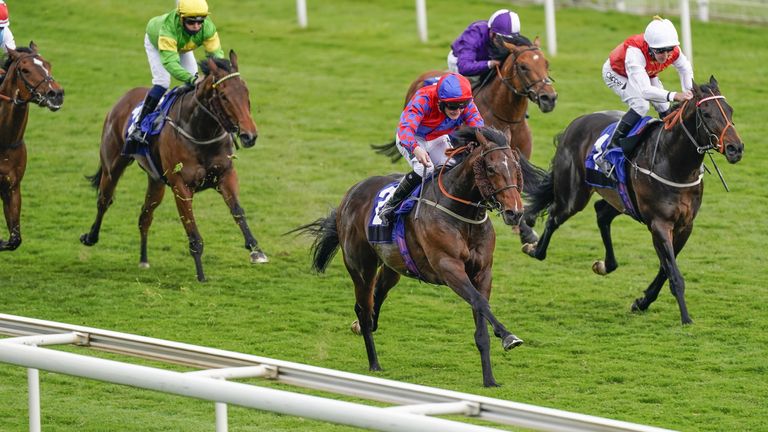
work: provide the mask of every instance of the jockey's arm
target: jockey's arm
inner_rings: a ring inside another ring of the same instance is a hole
[[[180,62],[180,55],[175,49],[173,50],[163,49],[163,38],[160,39],[160,54],[163,67],[165,68],[172,77],[184,83],[188,83],[193,79],[194,75],[192,74],[183,67]]]
[[[638,48],[632,47],[628,47],[626,53],[625,60],[625,64],[629,85],[634,85],[638,90],[642,98],[649,101],[661,103],[671,101],[667,98],[672,93],[662,88],[658,87],[652,85],[651,80],[645,69],[646,63],[645,59],[642,53]]]
[[[679,56],[672,65],[677,69],[680,78],[681,88],[685,91],[692,90],[693,80],[694,78],[692,66],[690,62],[684,54],[680,50]]]
[[[3,48],[3,52],[7,52],[8,48],[16,50],[16,46],[14,38],[10,28],[9,27],[5,27],[2,32],[2,39],[1,37],[0,42]]]
[[[402,113],[400,119],[397,132],[397,136],[400,143],[409,153],[413,154],[418,145],[416,138],[416,131],[424,117],[426,104],[430,102],[427,97],[421,95],[411,99]]]
[[[471,102],[466,108],[463,113],[464,119],[464,125],[471,127],[484,127],[484,120],[478,110],[474,102]]]

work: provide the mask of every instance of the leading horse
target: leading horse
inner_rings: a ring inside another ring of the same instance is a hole
[[[268,262],[250,229],[238,198],[239,189],[237,176],[233,163],[234,143],[232,135],[237,135],[244,147],[253,147],[259,133],[251,115],[248,87],[240,77],[236,53],[229,51],[229,60],[208,58],[198,63],[205,77],[191,90],[180,94],[169,110],[163,128],[151,145],[149,157],[144,162],[156,166],[161,176],[157,179],[149,169],[147,191],[139,219],[141,242],[139,267],[149,268],[147,256],[147,238],[154,211],[163,199],[166,184],[172,189],[178,212],[189,241],[189,249],[195,263],[197,280],[205,281],[201,258],[203,251],[203,240],[198,231],[192,207],[194,193],[211,187],[221,194],[242,234],[252,263]],[[132,110],[146,96],[147,88],[134,88],[124,95],[107,115],[104,124],[100,149],[100,165],[96,174],[90,178],[92,185],[99,189],[96,219],[89,232],[82,235],[80,241],[88,247],[97,243],[104,215],[112,202],[116,185],[127,166],[133,161],[133,157],[121,155]]]
[[[28,119],[30,102],[56,112],[63,104],[64,91],[60,85],[53,77],[50,63],[38,53],[36,44],[31,41],[28,47],[20,47],[16,50],[8,48],[8,58],[3,67],[7,72],[0,88],[0,197],[2,198],[4,214],[9,236],[8,241],[0,239],[0,251],[11,251],[17,249],[22,243],[20,222],[21,202],[21,190],[20,185],[25,173],[27,162],[27,151],[24,136]]]
[[[605,260],[594,262],[593,271],[601,275],[609,274],[618,267],[612,244],[610,227],[613,219],[624,212],[635,213],[636,219],[645,224],[650,232],[659,261],[659,268],[656,276],[645,291],[644,296],[635,300],[631,307],[632,311],[644,311],[655,301],[664,283],[669,279],[670,289],[678,304],[683,325],[692,323],[685,301],[685,282],[676,260],[692,232],[693,224],[703,198],[703,156],[712,149],[722,153],[730,164],[741,160],[744,146],[732,122],[733,110],[721,93],[714,77],[710,77],[709,84],[693,85],[693,99],[685,102],[674,114],[666,117],[664,126],[659,122],[650,125],[646,140],[628,160],[627,189],[634,211],[628,210],[615,189],[594,187],[585,182],[586,175],[585,160],[593,144],[606,127],[620,118],[621,112],[599,112],[576,118],[556,139],[557,147],[549,176],[529,196],[529,204],[525,211],[535,214],[544,211],[548,213],[545,229],[536,245],[524,245],[523,251],[540,260],[545,259],[549,242],[554,231],[572,216],[585,208],[594,190],[602,197],[594,205],[597,216],[597,222],[605,249]]]
[[[510,332],[492,313],[489,306],[495,233],[487,212],[498,209],[507,225],[517,224],[524,209],[521,197],[524,171],[536,170],[509,147],[509,136],[491,128],[475,129],[464,128],[455,135],[461,145],[454,150],[453,156],[461,155],[463,160],[450,170],[439,170],[439,176],[425,187],[416,210],[404,216],[405,241],[414,265],[409,267],[395,243],[372,243],[366,236],[368,222],[375,213],[374,198],[387,185],[398,180],[398,176],[378,176],[369,178],[351,187],[337,208],[332,210],[328,216],[294,230],[314,234],[313,268],[323,273],[336,252],[341,248],[346,267],[355,286],[355,311],[358,319],[352,330],[363,335],[371,371],[381,370],[372,333],[377,330],[381,307],[389,292],[398,282],[402,275],[416,276],[425,282],[448,286],[471,306],[475,325],[474,339],[480,353],[484,386],[496,386],[490,363],[490,341],[486,322],[490,324],[505,350],[519,346],[523,341]]]
[[[528,124],[527,115],[529,101],[535,103],[543,113],[548,113],[555,109],[557,95],[549,74],[549,62],[540,48],[540,42],[538,36],[533,42],[519,35],[511,42],[503,42],[509,53],[501,64],[482,77],[477,85],[473,87],[473,97],[486,125],[501,129],[508,129],[511,137],[510,145],[518,149],[526,159],[530,160],[533,142],[531,130]],[[422,74],[410,84],[405,100],[406,106],[415,92],[433,78],[438,78],[448,72],[433,70]],[[387,144],[371,146],[379,153],[388,156],[394,164],[401,156],[393,140]],[[534,220],[525,220],[519,225],[521,241],[525,243],[535,242],[537,238],[536,233],[528,226],[534,224]]]

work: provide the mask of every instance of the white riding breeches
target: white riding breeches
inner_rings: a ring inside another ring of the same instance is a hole
[[[452,50],[448,52],[447,61],[447,66],[449,71],[455,73],[459,73],[458,68],[458,63],[457,65],[458,60],[456,56],[454,54]]]
[[[640,91],[625,77],[615,72],[611,67],[609,60],[604,63],[602,70],[602,74],[605,84],[619,96],[623,102],[640,115],[645,116],[648,112],[652,103],[656,111],[660,113],[668,110],[670,106],[669,102],[650,102],[642,97]],[[657,78],[651,78],[651,83],[654,87],[663,88],[661,81]]]
[[[162,63],[159,50],[153,46],[148,36],[145,33],[144,43],[145,49],[148,59],[152,76],[152,84],[161,86],[168,89],[171,83],[171,75],[165,68]],[[180,53],[180,62],[183,68],[193,75],[197,73],[197,64],[192,50],[184,53]]]
[[[452,166],[456,162],[446,155],[446,151],[453,148],[449,137],[447,134],[426,142],[422,137],[416,137],[419,146],[426,150],[432,162],[432,166],[426,168],[414,157],[400,144],[400,141],[396,134],[396,146],[398,150],[409,163],[412,169],[418,174],[424,177],[432,174],[435,166],[444,165]]]

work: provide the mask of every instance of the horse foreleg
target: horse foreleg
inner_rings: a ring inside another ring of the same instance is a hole
[[[199,233],[195,220],[192,207],[193,193],[180,179],[173,183],[172,186],[179,216],[188,238],[190,253],[194,259],[198,281],[202,282],[206,281],[203,270],[201,259],[204,247],[202,238]]]
[[[594,205],[596,215],[597,223],[605,249],[605,257],[604,261],[597,261],[593,264],[592,268],[594,272],[600,275],[605,275],[614,271],[618,266],[614,252],[611,235],[611,222],[621,213],[612,206],[606,200],[597,200]]]
[[[473,309],[473,315],[475,326],[474,338],[476,346],[480,354],[481,362],[481,367],[483,378],[483,383],[485,387],[496,387],[500,385],[496,381],[492,371],[492,366],[490,358],[490,338],[487,329],[486,320],[484,316]]]
[[[9,188],[0,188],[0,196],[3,202],[3,207],[6,224],[9,233],[9,237],[7,241],[0,240],[0,251],[11,251],[17,249],[20,245],[22,241],[20,225],[20,219],[21,197],[20,187],[18,183]]]
[[[539,260],[545,260],[549,243],[554,232],[560,225],[552,214],[550,214],[547,219],[545,224],[545,228],[537,243],[533,244],[524,244],[522,250],[526,254]]]
[[[245,243],[245,248],[250,251],[250,259],[251,263],[265,263],[269,261],[266,255],[260,248],[248,225],[244,209],[240,206],[238,198],[239,189],[236,172],[233,170],[223,178],[220,183],[218,189],[230,211],[236,223],[240,229],[244,237]]]
[[[155,209],[159,206],[163,199],[165,191],[165,184],[159,181],[155,181],[148,175],[148,184],[144,202],[142,206],[138,222],[140,234],[140,257],[139,268],[149,268],[149,264],[147,254],[147,249],[148,233],[153,220],[153,214]]]
[[[631,306],[631,310],[634,312],[641,312],[647,310],[651,303],[653,303],[657,298],[663,285],[667,280],[667,274],[661,266],[656,276],[644,292],[644,296],[636,299]]]

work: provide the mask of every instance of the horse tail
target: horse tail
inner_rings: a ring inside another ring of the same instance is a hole
[[[395,139],[390,142],[385,144],[379,145],[375,145],[371,144],[370,147],[378,154],[380,154],[390,158],[391,163],[396,163],[402,156],[402,155],[397,148]]]
[[[329,215],[324,218],[320,218],[313,222],[299,227],[285,234],[293,233],[306,234],[315,238],[311,249],[313,259],[312,268],[319,273],[323,273],[332,259],[339,250],[340,243],[336,223],[336,209],[332,209]]]
[[[100,164],[95,174],[91,176],[85,176],[85,177],[90,183],[94,189],[98,189],[99,188],[102,175],[103,171],[101,164]]]
[[[520,160],[523,176],[523,193],[528,194],[538,189],[541,184],[545,181],[549,173],[545,170],[534,165],[523,156],[521,154]]]

